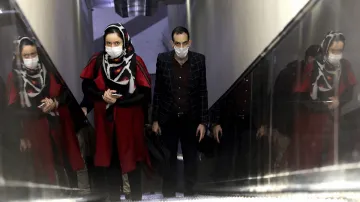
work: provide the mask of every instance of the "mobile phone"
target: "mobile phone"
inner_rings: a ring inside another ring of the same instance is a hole
[[[39,108],[43,108],[45,105],[45,103],[42,103],[42,104],[37,107]]]
[[[119,97],[123,96],[121,94],[113,93],[112,92],[112,96]]]

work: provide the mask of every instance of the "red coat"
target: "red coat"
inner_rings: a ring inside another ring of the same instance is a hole
[[[112,144],[114,131],[115,129],[118,150],[118,154],[123,174],[135,170],[137,162],[144,162],[150,166],[150,161],[147,149],[145,145],[144,136],[144,115],[142,106],[134,106],[123,108],[114,105],[114,121],[108,121],[106,118],[106,102],[102,100],[94,100],[94,113],[96,136],[96,142],[95,165],[98,166],[107,167],[110,165],[112,150]],[[96,59],[98,55],[94,55],[90,60],[89,64],[86,66],[81,74],[81,79],[89,79],[94,80],[99,91],[106,91],[107,87],[102,72],[102,68],[95,68],[96,64]],[[138,56],[136,56],[137,66],[135,81],[136,85],[151,88],[150,80],[150,76],[142,59]],[[94,74],[95,69],[97,69],[98,73]],[[137,65],[141,63],[141,67]],[[96,79],[93,75],[97,75]]]
[[[73,170],[80,170],[84,168],[84,162],[81,155],[70,112],[66,105],[60,105],[57,110],[59,114],[59,123],[50,124],[48,120],[45,116],[38,119],[23,119],[19,117],[22,122],[24,132],[23,137],[30,140],[31,144],[31,150],[34,156],[34,163],[35,171],[43,175],[41,172],[45,172],[51,184],[56,182],[55,172],[54,158],[59,159],[59,163],[63,163],[63,153],[66,156]],[[12,72],[8,76],[9,97],[8,102],[9,105],[19,102],[19,92],[15,85],[14,76]],[[61,92],[61,86],[56,80],[52,74],[48,72],[49,78],[49,97],[52,98],[59,96]],[[54,155],[51,139],[53,139],[57,151]]]

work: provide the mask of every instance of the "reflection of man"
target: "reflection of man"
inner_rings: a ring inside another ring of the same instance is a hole
[[[320,47],[319,45],[311,45],[306,51],[304,60],[300,61],[296,60],[288,64],[285,69],[280,72],[275,82],[274,88],[273,101],[273,128],[277,129],[281,133],[288,136],[292,134],[294,118],[294,103],[296,100],[293,93],[293,88],[296,80],[301,78],[301,74],[304,70],[304,68],[307,64],[311,64],[319,53]]]
[[[266,147],[260,142],[256,140],[256,132],[261,126],[267,124],[269,100],[267,96],[269,86],[268,81],[269,73],[268,75],[269,65],[267,60],[263,59],[258,64],[254,71],[241,80],[233,89],[230,93],[219,102],[215,104],[211,114],[213,126],[213,133],[219,143],[217,160],[213,176],[215,181],[220,181],[227,180],[232,172],[235,178],[241,178],[257,174],[256,171],[261,170],[262,165],[261,154],[267,152]]]
[[[316,45],[311,45],[306,51],[304,60],[300,61],[296,60],[289,63],[284,70],[281,71],[276,79],[274,87],[273,97],[273,102],[272,129],[273,127],[272,136],[272,150],[274,157],[272,163],[275,167],[281,166],[280,163],[286,163],[282,161],[283,155],[289,143],[289,138],[293,132],[293,127],[295,114],[295,110],[297,98],[294,96],[293,89],[296,81],[301,78],[301,74],[303,73],[305,66],[312,63],[317,55],[319,54],[320,46]],[[261,137],[269,133],[267,126],[263,125],[257,132],[258,137]]]
[[[220,138],[222,134],[222,128],[220,124],[220,112],[221,108],[220,103],[215,103],[210,117],[211,117],[212,126],[212,132],[214,137],[219,144],[220,142]]]
[[[172,33],[172,40],[174,51],[159,54],[157,61],[156,79],[153,103],[153,132],[160,133],[163,140],[170,152],[170,168],[165,172],[163,180],[163,195],[166,197],[171,197],[175,195],[176,187],[176,168],[178,143],[180,139],[184,161],[185,183],[185,195],[193,195],[193,187],[196,181],[197,173],[197,143],[202,140],[205,134],[205,126],[208,121],[208,106],[205,61],[205,56],[201,54],[189,51],[188,50],[191,44],[190,36],[188,30],[183,27],[176,27]]]

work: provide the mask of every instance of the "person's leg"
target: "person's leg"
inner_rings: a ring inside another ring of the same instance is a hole
[[[177,132],[176,130],[180,127],[176,127],[177,123],[174,124],[170,123],[176,121],[172,121],[168,124],[161,126],[161,133],[162,131],[161,137],[166,147],[169,151],[170,152],[169,167],[168,165],[166,169],[164,169],[163,178],[162,190],[164,197],[171,197],[175,196],[177,181],[176,176],[177,178],[177,159],[178,141],[179,141]]]
[[[184,161],[184,178],[185,176],[184,192],[185,196],[190,196],[194,195],[194,193],[193,188],[196,182],[197,178],[197,164],[198,158],[197,147],[199,135],[198,138],[196,135],[197,125],[193,123],[185,121],[184,120],[184,124],[180,124],[185,128],[181,131],[182,133],[180,139],[181,143],[181,147]]]
[[[130,199],[131,190],[130,185],[129,178],[128,174],[123,174],[122,177],[122,183],[123,181],[122,189],[126,199]]]
[[[106,167],[94,167],[93,172],[93,178],[94,186],[92,187],[92,191],[96,193],[103,194],[108,194],[108,185],[107,178],[108,178],[107,174],[108,168]]]
[[[66,187],[71,187],[70,182],[70,177],[69,177],[66,169],[68,168],[66,164],[63,164],[66,162],[62,155],[61,151],[53,138],[50,133],[50,136],[52,152],[54,159],[53,158],[54,163],[54,167],[56,174],[57,179],[57,183],[59,186]],[[72,191],[68,191],[62,190],[62,193],[65,195],[70,195]]]
[[[107,168],[106,176],[108,185],[108,190],[110,197],[111,200],[118,200],[120,199],[120,195],[121,193],[120,188],[122,184],[122,177],[119,159],[118,155],[118,151],[116,141],[116,136],[114,133],[113,137],[112,146],[112,151],[111,162],[109,168]]]
[[[130,185],[130,195],[131,200],[139,201],[142,200],[142,185],[141,180],[142,182],[141,173],[141,166],[137,165],[136,169],[128,173],[127,173],[129,185]]]

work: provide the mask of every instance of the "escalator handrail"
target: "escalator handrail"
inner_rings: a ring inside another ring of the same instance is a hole
[[[209,111],[213,111],[216,105],[226,98],[241,82],[244,78],[251,74],[256,68],[262,59],[264,59],[266,55],[275,49],[280,42],[282,42],[285,37],[289,35],[291,31],[295,29],[296,27],[305,16],[310,13],[317,3],[321,2],[317,0],[309,0],[309,1],[295,16],[284,28],[270,43],[249,66],[229,88],[225,92],[225,93],[218,98],[209,109]]]

